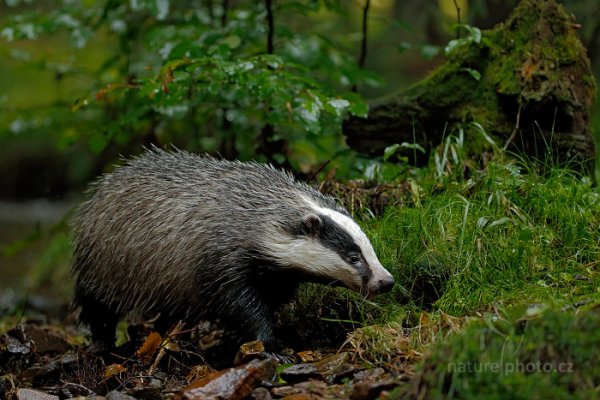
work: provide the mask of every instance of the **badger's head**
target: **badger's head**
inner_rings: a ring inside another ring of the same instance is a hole
[[[275,258],[280,265],[290,267],[312,276],[318,280],[341,284],[355,291],[369,295],[373,295],[391,290],[395,282],[393,277],[383,266],[378,259],[372,246],[366,235],[354,220],[346,214],[326,207],[321,207],[306,199],[311,208],[300,221],[288,221],[291,225],[284,234],[272,239],[266,246],[271,256]]]

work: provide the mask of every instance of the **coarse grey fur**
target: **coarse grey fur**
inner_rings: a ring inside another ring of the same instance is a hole
[[[274,342],[272,315],[281,304],[289,300],[300,282],[310,280],[332,282],[337,280],[339,272],[324,272],[319,260],[334,259],[332,248],[341,253],[348,242],[355,248],[355,233],[348,234],[335,220],[340,219],[349,224],[348,213],[331,198],[296,180],[290,174],[262,164],[225,161],[177,150],[169,152],[154,148],[99,179],[92,187],[93,196],[81,205],[73,222],[75,246],[73,268],[76,284],[74,304],[81,307],[80,321],[90,325],[94,339],[110,343],[114,338],[115,324],[126,312],[135,311],[148,315],[159,314],[166,323],[181,319],[193,322],[203,318],[219,318],[235,327],[244,339],[262,339],[268,346]],[[354,269],[344,266],[351,276],[346,286],[373,293],[390,289],[394,279],[381,267],[373,253],[357,262]],[[359,240],[368,241],[361,230]]]

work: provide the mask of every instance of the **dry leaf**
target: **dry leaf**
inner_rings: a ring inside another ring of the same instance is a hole
[[[156,332],[152,332],[147,336],[145,341],[143,345],[136,351],[137,356],[143,361],[150,361],[157,350],[160,346],[162,341],[161,335]]]
[[[106,367],[106,368],[103,375],[104,379],[108,379],[114,376],[118,375],[127,371],[127,369],[121,364],[111,364]]]

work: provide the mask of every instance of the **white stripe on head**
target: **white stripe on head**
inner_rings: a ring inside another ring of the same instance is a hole
[[[347,263],[338,253],[311,236],[292,236],[274,226],[266,231],[269,236],[264,238],[262,245],[269,255],[282,267],[290,267],[316,276],[338,281],[347,287],[358,292],[378,293],[382,282],[393,282],[393,276],[381,265],[369,240],[363,231],[353,219],[335,210],[319,206],[309,199],[303,198],[316,215],[326,216],[342,229],[348,233],[360,250],[371,273],[370,281],[365,284],[359,271],[353,266]]]
[[[338,254],[317,241],[307,237],[292,237],[286,233],[266,238],[263,245],[269,253],[280,265],[289,267],[303,271],[318,277],[322,277],[337,281],[356,291],[360,291],[362,286],[362,280],[360,276],[354,268],[346,263]]]
[[[310,200],[305,198],[304,199],[316,212],[327,216],[344,229],[353,239],[360,249],[366,261],[372,268],[376,268],[381,265],[369,240],[358,224],[351,218],[339,212],[329,208],[319,206]]]
[[[309,199],[303,198],[316,212],[327,216],[349,233],[361,250],[363,256],[372,274],[371,278],[367,284],[369,291],[373,292],[379,290],[379,283],[383,281],[393,281],[392,275],[386,270],[378,259],[370,241],[357,223],[353,219],[346,215],[329,208],[319,206]]]

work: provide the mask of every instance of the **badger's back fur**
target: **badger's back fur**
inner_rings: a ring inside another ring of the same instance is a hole
[[[111,342],[114,338],[115,323],[128,311],[160,315],[168,321],[219,318],[237,328],[246,339],[261,339],[269,345],[273,342],[272,313],[290,298],[301,281],[312,280],[339,283],[358,291],[373,293],[388,289],[393,283],[393,278],[379,263],[366,236],[344,210],[331,198],[294,179],[290,174],[262,164],[224,161],[180,151],[169,152],[153,149],[98,180],[93,187],[93,196],[81,206],[73,223],[75,243],[73,271],[76,278],[75,304],[81,306],[80,321],[90,325],[94,339]]]

